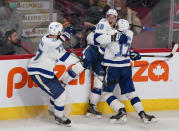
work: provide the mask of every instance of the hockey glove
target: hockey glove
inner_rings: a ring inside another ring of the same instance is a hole
[[[131,60],[135,61],[136,60],[140,60],[141,58],[141,57],[140,53],[136,51],[132,51],[131,53],[130,51],[130,56]]]
[[[74,34],[75,31],[74,30],[72,27],[73,26],[70,26],[66,28],[65,29],[62,35],[63,36],[64,36],[66,40],[70,40],[71,35]]]
[[[96,30],[96,26],[93,26],[89,29],[91,32]]]
[[[127,43],[128,39],[128,37],[124,34],[122,34],[119,39],[119,43],[122,44]]]

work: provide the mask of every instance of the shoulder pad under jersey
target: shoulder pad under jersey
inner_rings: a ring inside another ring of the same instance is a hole
[[[95,34],[96,33],[107,33],[107,30],[111,28],[112,28],[107,20],[103,18],[103,20],[102,18],[96,26]]]

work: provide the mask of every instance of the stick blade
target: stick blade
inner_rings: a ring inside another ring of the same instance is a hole
[[[171,53],[167,56],[165,57],[169,58],[173,57],[174,54],[177,50],[179,46],[178,43],[171,43],[173,44],[173,48]]]
[[[171,53],[174,54],[177,50],[179,46],[178,43],[175,43],[174,45]]]

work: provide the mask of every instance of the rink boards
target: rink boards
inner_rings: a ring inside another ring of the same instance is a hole
[[[26,69],[28,62],[31,57],[15,57],[11,59],[6,59],[0,60],[0,68],[1,72],[0,79],[0,120],[8,119],[12,119],[34,117],[42,113],[47,113],[48,96],[41,91],[32,81],[28,75]],[[178,70],[179,64],[178,60],[179,58],[179,53],[177,52],[174,57],[170,59],[164,58],[143,58],[139,61],[132,62],[131,64],[133,68],[133,78],[135,87],[138,95],[142,100],[145,110],[149,111],[164,110],[179,110],[179,68]],[[66,108],[69,115],[78,115],[86,113],[87,106],[87,102],[89,97],[89,93],[91,86],[91,72],[87,70],[78,76],[80,77],[72,81],[68,84],[70,85],[66,87],[67,95],[67,104]],[[71,65],[65,65],[59,62],[55,69],[56,74],[59,79],[68,68]],[[115,95],[125,103],[127,111],[134,111],[129,102],[123,96],[119,96],[120,92],[118,86],[115,91]],[[102,99],[98,106],[99,110],[104,113],[110,113],[114,112]],[[162,55],[165,55],[169,53],[159,53]],[[148,53],[151,54],[158,54],[156,53]]]

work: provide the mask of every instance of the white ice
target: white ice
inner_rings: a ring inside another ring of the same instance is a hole
[[[110,123],[108,117],[109,119],[110,115],[105,115],[103,119],[87,118],[84,116],[71,116],[70,118],[72,121],[72,126],[70,127],[65,127],[60,125],[56,125],[54,121],[52,116],[46,115],[41,115],[35,118],[26,119],[10,120],[1,120],[0,123],[0,131],[179,131],[179,110],[175,110],[177,111],[164,111],[146,112],[149,114],[155,115],[158,119],[158,123],[145,124],[140,120],[136,113],[132,112],[129,112],[127,117],[128,119],[127,123],[123,124],[114,124]]]

